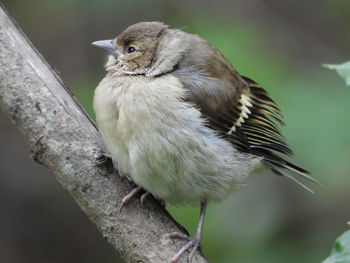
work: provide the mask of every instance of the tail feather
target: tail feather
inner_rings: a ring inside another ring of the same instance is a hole
[[[272,166],[271,171],[278,175],[280,175],[289,179],[293,181],[299,185],[306,190],[313,194],[315,192],[312,189],[307,186],[302,182],[296,178],[290,175],[291,174],[284,173],[277,168]]]
[[[310,182],[320,185],[320,184],[315,178],[311,176],[311,173],[304,169],[292,163],[285,160],[279,156],[268,150],[259,148],[256,148],[251,152],[255,155],[262,157],[265,164],[269,166],[272,172],[278,175],[283,176],[290,179],[294,181],[300,185],[305,189],[311,192],[314,192],[303,183],[294,176],[299,176],[303,179]],[[284,173],[283,170],[288,170]],[[291,174],[287,172],[292,172]]]

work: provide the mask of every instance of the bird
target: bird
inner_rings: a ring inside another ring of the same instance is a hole
[[[200,213],[197,231],[193,238],[181,233],[169,233],[168,237],[184,239],[188,241],[169,261],[175,263],[188,251],[188,263],[191,261],[196,250],[200,250],[203,224],[208,203],[221,201],[241,187],[250,173],[262,165],[270,168],[273,173],[292,179],[308,190],[313,191],[303,183],[304,179],[315,182],[314,177],[306,170],[292,163],[284,158],[293,154],[281,132],[281,127],[284,123],[280,109],[263,88],[251,79],[240,74],[223,55],[206,40],[201,37],[167,25],[162,22],[140,22],[129,26],[114,39],[96,41],[91,44],[107,52],[106,75],[94,90],[93,106],[98,129],[118,170],[138,185],[122,201],[123,206],[139,192],[145,190],[142,200],[149,193],[159,200],[176,205],[200,205]]]

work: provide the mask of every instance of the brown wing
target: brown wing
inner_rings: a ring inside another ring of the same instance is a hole
[[[306,170],[285,160],[282,156],[284,155],[291,156],[293,153],[281,133],[279,126],[283,125],[282,115],[277,105],[269,96],[267,92],[252,80],[246,77],[242,77],[243,83],[235,90],[236,94],[230,92],[225,95],[216,95],[214,91],[212,95],[199,96],[198,90],[200,87],[193,87],[192,80],[181,78],[182,82],[191,92],[192,96],[190,101],[197,105],[207,120],[208,126],[215,130],[224,138],[229,141],[238,149],[243,152],[249,153],[263,158],[264,163],[276,174],[285,176],[295,181],[308,190],[312,192],[312,190],[289,174],[282,171],[288,170],[300,175],[305,179],[317,182]],[[210,82],[210,78],[205,82],[199,84],[204,85],[208,85],[215,89],[215,84]],[[225,100],[225,96],[229,98]],[[217,89],[216,92],[221,92]]]
[[[288,169],[308,177],[309,172],[285,160],[277,154],[292,155],[294,154],[284,139],[277,124],[284,125],[281,113],[277,105],[269,96],[267,92],[252,80],[246,77],[242,78],[248,83],[249,87],[242,93],[240,102],[238,108],[243,112],[247,110],[250,111],[246,114],[241,114],[240,118],[236,122],[237,129],[240,129],[245,135],[249,145],[252,154],[263,157],[265,162],[270,166],[275,173],[281,174],[281,171],[277,168],[283,168]]]
[[[211,127],[220,131],[221,134],[235,145],[237,149],[262,157],[264,162],[269,166],[274,173],[285,176],[295,181],[308,190],[312,192],[312,190],[288,174],[283,173],[284,168],[300,175],[305,179],[317,182],[314,178],[311,177],[308,171],[283,159],[279,154],[293,156],[293,152],[285,141],[279,129],[279,125],[284,125],[281,113],[277,105],[269,96],[267,92],[252,80],[246,77],[242,77],[248,86],[242,89],[238,102],[232,104],[232,109],[224,111],[222,118],[226,120],[227,127],[218,124],[219,120],[215,120],[209,116],[209,122]],[[231,120],[230,124],[228,120]]]
[[[235,110],[238,116],[234,119],[234,123],[227,133],[229,135],[237,131],[240,133],[244,134],[244,138],[248,143],[250,150],[253,154],[257,150],[273,151],[288,155],[292,155],[292,151],[284,140],[276,123],[277,121],[281,126],[283,123],[281,113],[274,101],[269,97],[266,91],[253,81],[245,77],[242,78],[248,83],[248,87],[243,89],[238,103],[234,104]]]
[[[284,175],[283,170],[290,170],[300,175],[304,178],[314,181],[307,171],[283,159],[281,156],[286,155],[292,155],[292,152],[281,134],[278,124],[283,124],[281,113],[275,102],[269,96],[267,92],[256,83],[247,77],[242,77],[220,53],[205,41],[197,36],[192,36],[193,47],[182,59],[172,73],[178,78],[185,88],[189,90],[189,96],[188,100],[197,106],[207,121],[209,127],[216,131],[224,138],[232,143],[240,151],[252,154],[261,157],[274,173],[288,177],[294,180],[288,173]]]

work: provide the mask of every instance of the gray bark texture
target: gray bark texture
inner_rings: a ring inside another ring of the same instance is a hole
[[[166,238],[166,235],[175,231],[186,232],[168,213],[154,198],[147,198],[143,207],[138,199],[134,199],[120,213],[119,208],[123,197],[134,187],[106,164],[97,167],[95,160],[106,150],[102,140],[94,125],[55,72],[54,72],[10,18],[0,3],[0,106],[3,111],[24,135],[31,147],[34,160],[44,165],[51,170],[59,182],[73,197],[85,213],[96,225],[103,236],[114,248],[118,250],[126,262],[141,263],[160,263],[169,262],[171,257],[181,248],[185,241]],[[195,253],[192,263],[207,262],[200,253]],[[178,261],[186,262],[187,254]]]

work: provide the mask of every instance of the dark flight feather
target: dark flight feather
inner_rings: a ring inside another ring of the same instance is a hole
[[[296,182],[308,191],[313,192],[312,190],[296,178],[290,174],[282,171],[288,170],[308,181],[317,182],[313,177],[311,177],[309,172],[302,168],[283,159],[279,154],[290,156],[294,154],[286,142],[277,124],[284,125],[280,110],[276,104],[269,96],[267,92],[252,80],[246,77],[241,77],[248,85],[240,90],[241,94],[239,98],[234,99],[229,105],[220,110],[215,112],[202,110],[203,115],[207,118],[209,127],[219,132],[219,134],[234,145],[239,150],[262,158],[263,161],[275,174],[284,176]]]
[[[244,122],[238,127],[236,127],[236,130],[241,130],[245,136],[237,139],[244,140],[249,145],[250,153],[263,158],[264,163],[271,168],[271,171],[278,175],[282,175],[296,182],[312,193],[312,190],[294,177],[289,174],[284,173],[283,170],[288,170],[293,172],[305,179],[317,183],[315,179],[311,177],[309,172],[302,168],[285,160],[277,154],[293,155],[293,152],[285,141],[277,125],[273,120],[277,121],[281,126],[283,124],[281,112],[276,104],[269,96],[267,92],[252,80],[246,77],[242,77],[250,87],[243,90],[243,94],[248,97],[250,107],[248,106],[250,113]],[[233,143],[238,143],[235,139]],[[242,108],[242,104],[238,107]]]
[[[282,158],[283,155],[290,156],[294,154],[282,135],[279,127],[284,124],[282,114],[276,103],[272,100],[267,92],[258,84],[249,78],[240,75],[222,55],[205,41],[195,38],[197,42],[195,44],[201,46],[205,46],[206,54],[200,52],[205,49],[197,48],[192,50],[189,56],[184,57],[174,70],[173,73],[180,81],[189,92],[189,96],[185,99],[196,106],[207,120],[207,125],[218,133],[222,137],[231,143],[240,151],[260,157],[267,166],[275,173],[296,180],[292,175],[298,175],[307,180],[315,181],[306,170],[287,161]],[[283,173],[283,170],[289,170],[291,174]]]

